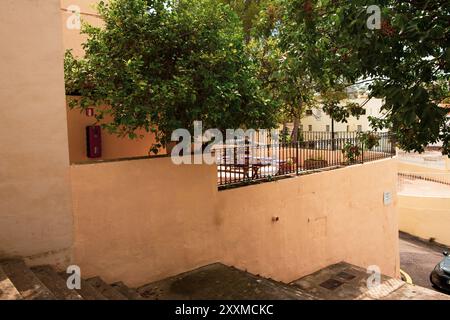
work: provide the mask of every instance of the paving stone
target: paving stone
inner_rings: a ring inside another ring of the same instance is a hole
[[[74,291],[67,288],[66,281],[68,274],[64,273],[59,274],[50,266],[36,267],[29,269],[22,260],[10,260],[0,262],[0,299],[39,299],[136,300],[144,299],[155,300],[189,300],[193,299],[204,300],[311,300],[315,299],[324,300],[450,300],[450,296],[424,288],[407,284],[399,279],[382,276],[380,286],[368,286],[368,279],[371,275],[365,269],[343,262],[328,267],[293,282],[289,285],[248,273],[219,263],[210,265],[153,283],[144,286],[136,290],[129,288],[122,281],[108,286],[99,276],[85,281],[81,279],[81,290]]]
[[[29,300],[52,300],[56,299],[55,295],[46,287],[26,265],[22,260],[7,260],[0,263],[0,266],[19,292],[24,299]]]
[[[127,297],[106,283],[99,277],[93,277],[95,278],[88,279],[87,282],[89,284],[94,288],[101,294],[106,298],[109,300],[128,300]]]
[[[66,282],[57,272],[53,267],[49,266],[41,266],[30,268],[33,272],[50,291],[55,295],[56,299],[61,300],[82,300],[83,298],[78,294],[76,290],[72,290],[68,288]]]
[[[22,297],[16,288],[11,281],[6,275],[1,267],[0,268],[0,300],[20,300],[23,298]]]
[[[408,284],[393,292],[387,296],[382,299],[385,300],[450,300],[450,296],[445,294],[441,293],[425,288]]]
[[[134,289],[132,289],[127,286],[122,282],[117,282],[111,285],[111,286],[125,296],[130,300],[141,300],[143,299],[141,295]]]
[[[368,285],[368,279],[371,275],[365,269],[343,262],[328,267],[291,283],[302,290],[312,295],[315,299],[324,300],[399,300],[422,299],[439,299],[450,300],[450,297],[431,290],[420,287],[411,286],[399,279],[392,278],[382,275],[380,284],[376,286]],[[324,286],[327,282],[331,283],[338,280],[342,284],[335,288]],[[369,284],[373,284],[370,280]]]
[[[84,300],[109,300],[95,288],[91,286],[88,282],[82,279],[81,282],[81,289],[76,291],[83,297]]]
[[[340,300],[355,299],[368,290],[366,285],[367,273],[356,267],[346,263],[337,263],[293,282],[291,284],[321,300]],[[333,282],[340,282],[339,286],[330,287]]]
[[[271,280],[262,278],[218,263],[207,266],[160,281],[139,288],[138,291],[145,299],[156,300],[190,300],[194,299],[203,300],[308,300],[313,298],[311,296],[294,287]]]
[[[81,280],[81,284],[80,282],[81,288],[77,290],[78,294],[85,300],[107,300],[107,298],[103,296],[100,292],[89,284],[86,280],[82,279]],[[63,279],[67,280],[69,274],[68,274],[64,272],[60,273],[60,275]]]

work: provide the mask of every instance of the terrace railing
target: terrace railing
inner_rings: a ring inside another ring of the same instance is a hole
[[[398,184],[400,190],[405,184],[409,184],[412,182],[419,181],[423,181],[437,183],[443,185],[450,186],[450,173],[444,173],[412,172],[398,172]]]
[[[215,148],[215,153],[218,171],[218,186],[222,188],[263,181],[268,181],[285,177],[338,168],[393,157],[396,153],[394,141],[389,133],[375,133],[377,143],[369,149],[360,132],[340,132],[333,135],[328,132],[305,132],[299,135],[299,141],[293,142],[283,140],[279,143],[266,143],[243,141],[238,141],[220,146]]]

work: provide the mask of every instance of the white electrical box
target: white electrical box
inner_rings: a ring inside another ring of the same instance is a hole
[[[387,206],[391,205],[392,203],[392,193],[390,192],[384,192],[384,205]]]

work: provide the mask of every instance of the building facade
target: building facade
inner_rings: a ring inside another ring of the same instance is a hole
[[[372,130],[370,126],[369,117],[382,117],[383,115],[381,109],[383,103],[382,99],[370,99],[364,106],[366,113],[358,118],[354,117],[350,117],[347,123],[334,122],[334,131],[338,132],[371,131]],[[331,132],[333,126],[331,117],[324,112],[319,108],[314,109],[307,109],[301,123],[300,131],[308,131],[312,132],[319,131]],[[349,101],[362,105],[366,102],[367,98],[356,98]]]

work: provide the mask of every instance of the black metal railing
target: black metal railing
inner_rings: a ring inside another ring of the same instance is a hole
[[[218,171],[218,184],[220,188],[261,181],[268,181],[284,177],[353,165],[388,158],[395,156],[395,141],[389,133],[372,133],[365,135],[360,132],[341,132],[332,134],[328,132],[305,132],[300,134],[296,142],[282,140],[278,143],[270,143],[250,142],[248,139],[222,145],[215,148],[215,154]]]

